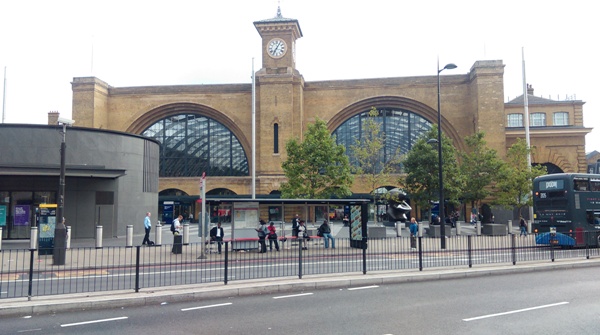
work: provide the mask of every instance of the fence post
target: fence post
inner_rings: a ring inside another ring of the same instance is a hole
[[[30,264],[29,271],[28,290],[28,301],[31,301],[32,295],[33,275],[34,257],[35,249],[31,248],[33,249],[30,249]]]
[[[2,242],[3,232],[3,228],[4,227],[0,226],[0,252],[2,249]]]
[[[224,247],[225,245],[225,249],[224,268],[224,285],[227,285],[228,281],[228,243],[230,242],[226,241],[225,240]]]
[[[421,230],[419,230],[418,242],[418,246],[419,264],[419,271],[422,271],[423,269],[423,262],[422,243],[422,239]]]
[[[553,262],[555,261],[554,250],[554,246],[553,239],[551,236],[549,240],[550,241],[551,253],[551,261]]]
[[[590,259],[589,243],[588,243],[591,237],[592,236],[586,236],[592,234],[592,232],[584,232],[584,236],[586,251],[586,259]]]
[[[140,268],[140,245],[136,246],[136,261],[135,280],[135,291],[136,293],[139,292],[139,284],[140,274],[139,276]]]
[[[512,261],[513,265],[516,265],[516,234],[510,234],[511,238],[511,243],[512,257]]]
[[[298,247],[299,245],[299,258],[298,262],[299,270],[299,279],[302,279],[302,253],[303,237],[298,237],[297,240],[299,240]]]
[[[467,241],[468,259],[468,264],[469,268],[472,268],[472,235],[468,235],[467,237]]]
[[[368,242],[368,237],[363,237],[362,242],[362,247],[363,265],[363,274],[366,274],[367,272],[367,260],[366,253]]]

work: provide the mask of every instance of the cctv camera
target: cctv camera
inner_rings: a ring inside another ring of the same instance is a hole
[[[58,120],[57,120],[59,124],[64,124],[70,126],[71,126],[76,122],[73,120],[64,118],[60,117],[59,116]]]

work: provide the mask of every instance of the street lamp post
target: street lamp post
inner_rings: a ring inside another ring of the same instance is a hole
[[[438,67],[437,76],[437,92],[438,126],[438,163],[439,195],[439,215],[438,215],[440,222],[440,245],[441,249],[446,249],[445,227],[444,208],[443,183],[443,165],[442,152],[441,111],[440,104],[441,106],[440,89],[440,74],[443,70],[450,69],[454,69],[458,67],[452,63],[447,64],[441,70],[439,67],[439,61],[438,59],[437,69]]]
[[[54,234],[53,261],[53,265],[65,265],[66,257],[66,244],[67,240],[66,236],[67,232],[64,220],[64,208],[65,186],[66,156],[66,127],[74,124],[74,121],[69,119],[59,118],[57,122],[63,126],[61,134],[62,138],[60,152],[60,173],[58,199],[58,203],[56,215],[56,222]]]

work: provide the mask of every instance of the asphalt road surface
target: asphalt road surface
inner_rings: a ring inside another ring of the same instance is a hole
[[[598,282],[600,268],[591,267],[578,269],[560,270],[482,277],[313,291],[285,294],[265,295],[169,304],[163,303],[145,307],[73,312],[0,319],[0,334],[310,334],[516,334],[600,334],[600,286]]]

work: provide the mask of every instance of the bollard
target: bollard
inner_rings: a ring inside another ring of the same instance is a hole
[[[189,225],[190,224],[186,223],[184,224],[183,225],[183,245],[188,245],[189,243]]]
[[[477,221],[476,224],[476,232],[477,236],[480,236],[481,234],[481,221]]]
[[[3,228],[4,227],[0,226],[0,252],[2,249],[2,242],[3,232]]]
[[[97,227],[96,225],[96,249],[98,249],[102,248],[102,226],[98,225]]]
[[[30,234],[30,250],[37,250],[38,246],[38,227],[31,227]]]
[[[459,236],[461,235],[461,221],[456,221],[456,235]]]
[[[67,234],[66,239],[66,249],[70,249],[71,237],[71,226],[66,226],[66,230]]]
[[[126,228],[126,247],[129,248],[133,247],[133,225],[127,225]]]
[[[397,237],[401,237],[402,234],[401,234],[403,226],[404,225],[400,223],[402,222],[397,221],[396,223],[395,221],[396,229],[396,235]]]
[[[508,220],[507,224],[508,234],[509,235],[513,234],[514,229],[513,228],[512,224],[512,220]],[[520,230],[520,227],[517,228]]]
[[[422,237],[423,236],[423,232],[424,228],[423,224],[418,224],[418,237]]]
[[[162,243],[162,226],[160,221],[158,221],[156,226],[155,235],[155,246],[160,246]]]

